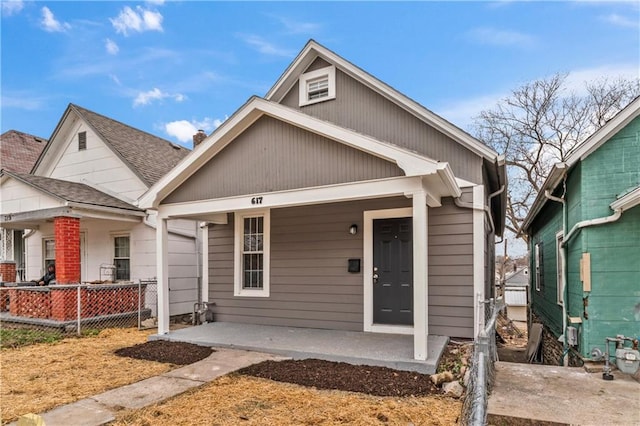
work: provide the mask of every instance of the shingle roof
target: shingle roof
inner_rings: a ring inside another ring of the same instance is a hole
[[[114,150],[149,187],[156,182],[191,151],[186,148],[175,144],[171,142],[96,113],[71,103],[70,108],[80,115]]]
[[[4,169],[20,173],[29,173],[46,145],[47,139],[14,130],[10,130],[0,135],[0,167]]]
[[[105,207],[109,207],[135,211],[143,211],[132,205],[110,195],[102,192],[85,184],[22,173],[11,172],[3,170],[4,173],[14,178],[24,182],[44,192],[66,201]]]

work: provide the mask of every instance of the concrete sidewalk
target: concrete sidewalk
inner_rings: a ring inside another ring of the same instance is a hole
[[[496,362],[496,373],[494,387],[488,401],[488,415],[489,425],[529,425],[533,424],[548,425],[640,425],[640,384],[628,375],[616,370],[612,372],[616,380],[608,381],[602,380],[602,373],[588,373],[582,367],[577,368],[543,365]]]
[[[285,358],[263,353],[221,348],[216,348],[216,352],[203,360],[142,381],[111,390],[70,404],[64,405],[40,414],[47,426],[95,426],[102,425],[116,420],[116,413],[123,409],[139,409],[165,400],[193,388],[198,387],[226,374],[253,364],[268,360],[281,360]],[[17,425],[16,421],[10,425]]]

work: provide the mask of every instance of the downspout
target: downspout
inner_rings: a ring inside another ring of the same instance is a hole
[[[562,241],[560,245],[560,251],[563,275],[562,277],[564,284],[563,290],[562,311],[562,326],[563,348],[562,363],[566,368],[568,365],[568,350],[569,350],[567,342],[567,307],[569,302],[568,299],[568,280],[566,254],[565,239],[567,224],[567,213],[565,195],[566,197],[566,172],[563,176],[563,192],[562,197],[553,196],[549,190],[545,190],[544,195],[549,200],[561,203],[562,205]]]
[[[567,236],[563,241],[562,245],[569,241],[577,232],[579,230],[586,227],[600,225],[614,222],[618,220],[622,215],[622,208],[617,208],[612,215],[604,217],[587,220],[579,222],[573,227]]]
[[[473,203],[464,202],[458,197],[453,198],[454,204],[460,208],[464,208],[476,210],[484,210],[485,214],[489,220],[489,223],[492,233],[495,233],[495,228],[490,208],[488,207],[491,203],[492,198],[496,196],[501,194],[505,189],[505,185],[502,185],[500,189],[490,194],[488,199],[488,203],[482,207],[477,207],[473,205]]]

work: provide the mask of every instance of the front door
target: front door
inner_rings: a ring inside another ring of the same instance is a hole
[[[406,325],[413,325],[413,275],[412,266],[413,262],[412,247],[412,217],[406,218],[378,219],[373,221],[373,313],[373,324]]]

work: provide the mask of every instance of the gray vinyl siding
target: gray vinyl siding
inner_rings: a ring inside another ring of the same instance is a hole
[[[378,94],[363,84],[357,81],[340,70],[336,68],[336,99],[299,107],[299,91],[298,84],[294,84],[281,103],[292,108],[298,109],[308,114],[373,137],[416,151],[434,160],[449,162],[456,176],[478,184],[482,183],[482,158],[389,100]],[[314,62],[309,70],[328,65],[323,61],[318,65]]]
[[[451,198],[444,198],[442,202],[442,207],[429,209],[428,287],[429,301],[429,333],[454,337],[472,338],[474,326],[473,305],[473,210],[456,207]]]
[[[170,195],[163,200],[163,204],[209,199],[334,184],[400,176],[404,175],[403,171],[395,164],[267,116],[263,116],[188,179]]]
[[[271,251],[270,298],[233,297],[233,252],[234,248],[233,215],[229,215],[229,225],[211,225],[209,233],[209,300],[216,303],[216,320],[232,322],[359,331],[363,331],[363,273],[347,273],[347,260],[351,258],[363,258],[363,211],[411,206],[411,200],[401,197],[278,209],[271,209]],[[473,301],[471,210],[458,209],[450,199],[445,199],[441,208],[429,209],[429,311],[430,333],[460,337],[471,337],[473,330]],[[350,224],[357,224],[360,230],[355,237],[348,233]]]

